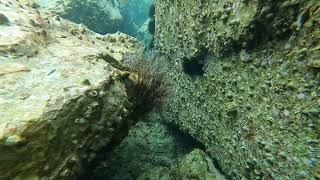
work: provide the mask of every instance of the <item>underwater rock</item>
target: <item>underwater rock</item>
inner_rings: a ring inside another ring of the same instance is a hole
[[[163,111],[164,119],[176,124],[182,130],[191,135],[205,145],[205,150],[210,156],[215,158],[226,176],[231,179],[299,179],[303,178],[320,179],[319,146],[319,141],[314,142],[310,139],[320,138],[319,123],[319,98],[320,92],[319,53],[320,35],[319,30],[320,18],[320,6],[319,1],[282,1],[272,0],[268,1],[260,0],[255,1],[241,0],[224,1],[194,0],[179,1],[175,0],[158,0],[156,4],[156,18],[155,47],[165,61],[165,67],[172,90]],[[184,68],[186,63],[203,64],[201,68],[203,72],[201,76],[190,76],[190,72]]]
[[[218,56],[223,54],[227,54],[230,50],[242,48],[251,48],[266,40],[285,36],[292,31],[291,26],[298,15],[299,9],[307,2],[299,1],[271,1],[259,0],[252,2],[247,0],[213,1],[204,0],[204,1],[187,0],[182,2],[179,1],[161,0],[156,3],[156,16],[157,21],[156,26],[157,32],[155,42],[156,47],[163,53],[174,50],[178,50],[182,56],[189,58],[198,54],[203,47]],[[178,37],[183,35],[183,39]]]
[[[71,21],[79,24],[83,24],[89,27],[89,29],[101,34],[114,33],[119,30],[123,22],[123,18],[121,13],[119,4],[109,0],[99,0],[95,1],[89,0],[49,0],[51,1],[45,0],[34,0],[40,7],[40,9],[48,9],[58,14],[62,17]]]
[[[226,178],[214,167],[214,165],[212,161],[204,152],[199,149],[195,149],[180,160],[179,162],[168,167],[161,167],[150,170],[139,177],[138,176],[138,180],[161,179],[181,179],[185,180],[190,179],[199,179],[212,180],[216,179],[223,180]]]
[[[111,153],[103,152],[106,156],[102,158],[99,164],[90,174],[91,179],[107,179],[111,180],[120,179],[130,179],[130,177],[134,179],[141,175],[148,170],[163,166],[169,166],[174,163],[178,162],[179,159],[196,147],[196,144],[191,139],[193,138],[177,132],[175,128],[171,128],[160,122],[159,115],[155,113],[153,116],[149,116],[144,119],[131,128],[127,137]]]
[[[5,15],[4,14],[0,14],[0,25],[6,25],[10,22],[9,21]]]
[[[140,39],[144,39],[143,40],[146,45],[152,46],[150,44],[154,42],[152,42],[153,40],[153,36],[154,35],[150,34],[149,28],[151,21],[155,21],[154,20],[149,18],[139,27],[138,27],[137,31],[137,35]]]
[[[148,11],[151,7],[153,2],[153,0],[130,0],[126,5],[121,8],[121,11],[123,15],[124,19],[124,21],[122,27],[120,31],[138,38],[139,40],[144,42],[145,46],[149,46],[152,40],[152,36],[148,31],[148,25],[150,21],[153,17],[153,15],[149,15]]]
[[[0,155],[0,179],[74,179],[82,172],[82,164],[92,160],[98,151],[103,147],[107,146],[113,137],[119,133],[121,126],[127,122],[127,118],[131,105],[128,99],[127,90],[123,80],[127,78],[128,72],[122,70],[121,63],[124,54],[136,51],[140,46],[136,39],[121,33],[102,35],[97,34],[85,27],[74,23],[49,13],[40,13],[26,3],[8,0],[1,0],[0,12],[11,22],[5,26],[0,26]]]

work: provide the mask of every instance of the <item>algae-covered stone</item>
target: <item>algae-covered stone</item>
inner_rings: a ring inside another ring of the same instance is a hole
[[[62,179],[77,178],[82,168],[83,163],[91,160],[102,147],[107,146],[111,139],[119,130],[123,123],[127,123],[126,118],[131,108],[126,89],[123,79],[125,73],[121,68],[120,62],[125,53],[133,52],[138,45],[135,39],[120,33],[102,36],[93,32],[85,27],[80,26],[62,18],[58,18],[50,13],[40,13],[26,4],[18,1],[2,0],[0,4],[0,12],[11,22],[5,26],[0,26],[0,175],[0,179]]]
[[[204,144],[206,150],[211,156],[216,158],[223,172],[230,178],[266,179],[289,178],[295,179],[306,178],[320,179],[319,148],[319,143],[311,140],[319,136],[319,110],[318,97],[320,93],[318,58],[320,40],[319,25],[320,5],[318,1],[284,1],[271,0],[267,1],[258,1],[190,0],[183,1],[173,0],[157,0],[156,5],[156,23],[155,44],[158,51],[164,57],[169,79],[172,86],[172,93],[165,106],[164,118],[178,125],[180,129],[185,131]]]
[[[292,23],[294,22],[300,6],[306,2],[300,1],[267,1],[263,0],[251,1],[246,0],[216,1],[207,1],[209,0],[199,1],[192,0],[180,1],[160,0],[156,2],[156,35],[155,44],[161,52],[166,53],[176,51],[180,51],[180,56],[189,58],[196,56],[204,51],[209,51],[219,55],[225,54],[231,49],[245,47],[253,47],[263,40],[278,37],[284,35],[290,32]]]
[[[195,143],[191,139],[191,137],[176,133],[170,128],[152,117],[147,117],[148,122],[139,122],[131,128],[127,137],[122,141],[120,145],[115,148],[112,153],[105,152],[107,158],[101,159],[99,165],[88,175],[94,179],[107,179],[111,180],[132,178],[135,179],[140,175],[147,171],[156,167],[167,166],[177,162],[182,157],[190,152],[195,147]]]
[[[203,180],[222,180],[226,178],[214,167],[211,159],[202,151],[198,149],[195,149],[184,157],[177,163],[173,164],[169,167],[163,167],[157,168],[150,170],[139,177],[138,180],[158,179],[165,180],[177,179],[186,180],[192,179]]]

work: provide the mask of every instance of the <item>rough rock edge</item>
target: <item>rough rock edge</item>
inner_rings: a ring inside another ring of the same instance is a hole
[[[46,57],[47,50],[68,42],[75,44],[82,44],[97,48],[87,54],[85,50],[74,62],[81,62],[85,65],[95,64],[100,76],[94,82],[84,79],[81,87],[71,87],[67,83],[62,90],[51,95],[49,99],[42,101],[40,96],[31,96],[34,100],[38,98],[40,104],[31,104],[36,106],[30,112],[13,114],[9,118],[7,108],[18,108],[21,102],[29,99],[30,95],[25,95],[19,101],[10,96],[3,96],[11,92],[1,92],[1,111],[2,116],[0,128],[0,179],[38,179],[77,178],[81,172],[83,163],[92,159],[100,148],[106,146],[118,132],[125,123],[131,124],[126,118],[130,112],[130,104],[124,79],[128,79],[129,73],[121,69],[120,62],[125,54],[133,51],[140,46],[134,38],[120,33],[102,36],[94,33],[85,27],[74,24],[48,12],[39,12],[33,8],[33,1],[25,1],[21,2],[8,0],[1,0],[0,4],[1,8],[1,28],[5,28],[2,32],[8,32],[12,34],[4,34],[1,39],[0,60],[0,80],[7,81],[13,81],[34,72],[33,66],[37,70],[45,69],[46,65],[41,63],[33,65],[32,62],[41,62],[37,58]],[[60,57],[59,61],[53,60],[54,62],[65,63],[70,63],[66,57],[54,53],[54,57]],[[47,75],[58,72],[63,72],[58,69],[47,73]],[[58,76],[55,82],[65,76]],[[4,89],[14,85],[9,83]],[[61,52],[65,51],[64,47],[60,47]],[[26,67],[22,64],[27,63],[30,67]],[[60,59],[65,58],[65,62]],[[55,53],[54,49],[50,49]]]
[[[198,179],[213,180],[215,179],[220,180],[224,180],[225,178],[214,166],[211,159],[202,151],[199,149],[194,149],[194,150],[182,158],[179,162],[172,165],[168,167],[161,167],[150,170],[146,172],[137,178],[138,180],[161,179]]]
[[[182,129],[204,144],[211,156],[217,158],[222,169],[228,177],[245,178],[319,178],[319,105],[319,48],[320,36],[318,28],[319,24],[319,5],[317,1],[229,1],[231,6],[247,2],[252,6],[243,6],[245,9],[260,3],[255,10],[231,11],[235,14],[253,17],[248,21],[244,21],[242,30],[237,23],[234,29],[230,26],[233,16],[228,16],[223,28],[213,25],[211,30],[219,33],[205,32],[211,29],[205,24],[211,22],[211,15],[203,17],[209,21],[201,21],[201,14],[206,15],[220,9],[205,5],[213,1],[177,1],[159,0],[156,4],[156,45],[158,49],[165,57],[168,67],[167,71],[174,86],[171,101],[166,107],[165,113],[168,120],[175,123]],[[191,75],[183,69],[183,64],[189,60],[195,60],[204,64],[204,75]],[[280,12],[276,11],[269,21],[260,22],[259,13],[267,15],[273,8],[262,8],[269,4],[275,4],[276,10],[282,7],[289,7],[284,11]],[[232,46],[248,42],[252,38],[260,41],[252,47],[246,46]],[[266,27],[257,31],[256,27],[250,30],[250,24],[261,23]],[[228,1],[214,1],[213,5],[224,4]],[[292,32],[282,34],[282,27]],[[280,33],[272,38],[268,34],[274,35],[278,29]],[[200,38],[208,35],[213,37],[204,40]],[[269,38],[260,40],[259,34]],[[222,19],[212,23],[222,24]],[[207,44],[210,48],[202,50]],[[239,39],[239,33],[245,36]],[[194,56],[201,51],[200,56]],[[283,38],[276,37],[283,34]],[[203,41],[205,46],[200,46]]]

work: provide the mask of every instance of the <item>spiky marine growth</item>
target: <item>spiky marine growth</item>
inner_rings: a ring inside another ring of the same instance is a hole
[[[136,73],[135,93],[134,91],[132,99],[134,106],[134,113],[138,116],[150,111],[153,109],[161,106],[166,98],[168,93],[167,86],[165,82],[165,75],[163,69],[160,65],[161,64],[156,61],[155,57],[145,58],[143,51],[129,56],[125,61],[130,71]]]

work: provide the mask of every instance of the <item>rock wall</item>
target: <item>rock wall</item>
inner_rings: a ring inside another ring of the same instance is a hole
[[[186,57],[190,58],[199,54],[204,49],[209,51],[218,56],[235,48],[240,48],[255,47],[261,40],[266,39],[283,37],[291,31],[290,27],[294,22],[299,12],[299,8],[303,6],[307,1],[296,0],[288,1],[263,1],[259,0],[255,1],[245,0],[238,1],[234,0],[228,1],[210,1],[204,0],[198,1],[190,0],[178,2],[177,1],[163,0],[158,2],[157,14],[158,44],[158,49],[164,52],[171,52],[178,51],[182,57]]]
[[[0,155],[0,179],[68,179],[77,178],[82,169],[82,164],[93,159],[98,151],[103,147],[107,146],[113,137],[118,134],[124,124],[129,123],[127,117],[131,110],[126,86],[123,80],[128,78],[129,74],[122,67],[120,63],[124,54],[135,51],[139,46],[136,39],[120,33],[102,36],[93,32],[87,28],[46,12],[39,13],[34,7],[34,3],[6,0],[0,0]]]
[[[123,19],[122,15],[120,11],[120,7],[117,1],[109,0],[98,0],[94,1],[90,0],[63,0],[65,1],[57,0],[34,0],[42,9],[48,9],[58,14],[62,17],[71,21],[79,24],[83,24],[89,27],[89,29],[101,34],[112,33],[119,31],[123,23]]]
[[[219,180],[223,180],[226,178],[221,175],[217,169],[215,169],[214,165],[211,160],[204,152],[199,149],[194,149],[194,150],[182,158],[181,158],[179,162],[172,165],[168,167],[158,167],[146,172],[142,175],[137,178],[138,180],[161,179],[183,179],[181,180],[194,179],[215,180],[215,179]]]
[[[319,81],[320,35],[319,30],[320,18],[320,4],[316,1],[293,0],[289,1],[237,0],[226,1],[222,0],[188,0],[184,1],[172,0],[156,0],[156,24],[155,45],[167,66],[168,77],[172,85],[172,92],[164,111],[166,118],[204,144],[211,157],[216,158],[224,173],[231,178],[291,178],[295,179],[306,178],[320,178],[319,154],[320,119]]]

